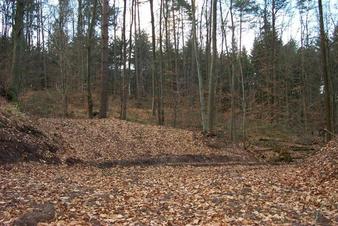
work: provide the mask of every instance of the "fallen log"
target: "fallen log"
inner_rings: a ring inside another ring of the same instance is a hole
[[[293,151],[313,151],[318,149],[314,147],[316,146],[311,145],[295,143],[290,142],[281,140],[282,139],[272,138],[268,138],[264,137],[266,138],[259,138],[258,141],[263,142],[268,142],[272,143],[278,147],[283,147]],[[274,148],[269,148],[272,149]]]

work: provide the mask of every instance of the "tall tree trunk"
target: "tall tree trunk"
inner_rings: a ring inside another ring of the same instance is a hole
[[[126,94],[127,83],[126,74],[126,21],[127,1],[125,0],[124,2],[123,17],[122,36],[122,64],[123,66],[121,78],[122,78],[121,93],[121,101],[120,118],[124,120],[126,120],[126,112],[125,112]]]
[[[331,76],[329,72],[329,61],[328,48],[327,37],[324,26],[324,24],[322,2],[321,0],[318,0],[319,17],[320,29],[320,45],[322,61],[322,70],[324,82],[325,94],[326,117],[326,125],[328,132],[327,137],[329,141],[332,137],[332,135],[334,132],[333,99],[333,86]]]
[[[43,52],[41,46],[41,34],[43,30],[42,29],[41,24],[41,20],[42,18],[40,13],[40,9],[42,6],[40,0],[36,0],[35,4],[36,4],[36,43],[37,49],[39,53],[38,59],[39,65],[39,71],[38,69],[39,77],[39,88],[42,89],[44,88],[44,81],[43,68],[43,64],[41,64],[43,61]]]
[[[87,98],[88,116],[89,118],[93,118],[93,102],[91,88],[91,74],[92,56],[91,56],[93,40],[94,28],[96,18],[97,6],[97,1],[99,0],[92,0],[93,2],[92,13],[89,25],[89,27],[87,39],[87,63],[86,72],[87,76],[86,80],[87,84],[86,83],[87,94]]]
[[[65,33],[64,29],[66,22],[68,5],[69,1],[65,1],[59,0],[59,11],[58,32],[59,36],[58,39],[59,43],[58,47],[59,63],[60,76],[61,80],[62,102],[62,109],[63,117],[66,117],[68,114],[68,70],[66,66],[66,54],[65,54],[67,42],[67,37]]]
[[[155,83],[156,85],[155,79],[156,81],[156,47],[155,28],[154,13],[153,4],[153,0],[149,0],[150,4],[151,19],[152,35],[152,75],[152,113],[154,117],[156,114],[156,106],[155,102],[156,90]]]
[[[203,132],[207,132],[206,109],[206,107],[204,95],[204,82],[201,70],[200,65],[199,55],[197,37],[196,32],[196,28],[195,9],[195,0],[191,0],[192,12],[192,29],[193,41],[194,55],[196,63],[196,68],[198,77],[199,91],[200,107],[201,121]]]
[[[214,127],[215,115],[215,67],[217,56],[217,41],[216,43],[217,38],[217,34],[216,30],[217,26],[217,0],[212,0],[212,24],[211,22],[212,30],[212,54],[210,64],[209,88],[208,105],[208,117],[207,130],[209,133],[213,132]]]
[[[239,70],[241,78],[242,99],[242,115],[243,113],[242,120],[242,129],[243,143],[245,147],[246,133],[246,104],[245,91],[244,76],[242,62],[242,23],[243,17],[242,13],[243,13],[241,10],[240,15],[240,19],[239,24],[240,22],[239,29],[239,49],[238,56]]]
[[[231,56],[231,118],[230,131],[232,143],[236,141],[236,137],[235,118],[235,50],[235,27],[233,15],[233,2],[234,1],[230,0],[230,8],[231,28],[231,35],[232,33],[231,44],[232,49]]]
[[[130,67],[131,63],[132,43],[132,28],[134,21],[133,23],[134,17],[133,19],[134,9],[134,1],[136,0],[133,0],[131,4],[132,4],[131,13],[131,19],[129,31],[129,47],[128,66],[128,73],[125,68],[123,71],[123,91],[122,96],[123,94],[123,100],[121,104],[121,119],[126,120],[127,118],[127,109],[128,95]],[[127,53],[126,47],[125,32],[125,11],[124,14],[124,31],[123,29],[124,36],[123,45],[124,47],[123,52],[124,68],[126,67]],[[126,6],[126,0],[125,2],[125,8]]]
[[[82,87],[83,95],[85,91],[84,89],[85,85],[84,83],[86,79],[85,78],[85,72],[84,47],[84,37],[83,32],[84,34],[83,14],[83,9],[84,5],[83,4],[83,0],[78,0],[78,4],[77,21],[76,37],[77,41],[77,47],[78,45],[77,52],[78,56],[77,57],[77,71],[78,79],[79,79],[84,82],[82,82]]]
[[[38,6],[37,13],[37,18],[38,34],[39,40],[38,42],[39,48],[41,51],[41,76],[40,74],[41,88],[43,89],[47,89],[48,86],[47,81],[46,65],[45,46],[44,28],[43,15],[43,2],[42,0],[38,0],[37,2]]]
[[[16,6],[15,17],[14,19],[15,23],[13,27],[13,53],[11,71],[11,78],[9,90],[9,96],[15,101],[16,101],[20,92],[22,88],[22,73],[21,69],[22,65],[22,54],[24,46],[23,23],[24,14],[25,2],[24,0],[17,0],[16,2]]]
[[[271,76],[269,72],[270,70],[270,62],[268,62],[270,58],[269,57],[269,51],[272,51],[268,49],[263,52],[264,61],[263,63],[265,67],[264,80],[264,85],[262,85],[261,95],[260,99],[265,99],[265,104],[268,108],[267,110],[270,115],[272,111],[271,103],[272,98],[272,94],[271,87],[272,87],[270,78]],[[264,20],[264,24],[263,24],[265,39],[264,37],[264,42],[265,46],[269,46],[269,39],[265,37],[267,37],[270,30],[269,26],[268,17],[268,0],[264,0],[264,16],[263,14]],[[261,118],[263,115],[263,111],[260,112]]]
[[[83,7],[82,0],[78,0],[78,13],[77,17],[78,15],[77,28],[77,37],[81,37],[83,34],[83,12],[82,14]]]
[[[114,42],[115,44],[113,48],[113,65],[114,65],[112,81],[112,94],[115,95],[117,94],[117,90],[121,90],[120,91],[122,90],[118,88],[116,84],[117,84],[117,77],[121,76],[120,75],[119,67],[119,63],[117,59],[118,50],[117,39],[117,26],[118,28],[117,19],[117,15],[115,14],[113,18],[114,24],[113,28],[113,32]],[[114,0],[113,3],[113,8],[116,9],[116,0]]]
[[[109,8],[109,0],[103,0],[102,3],[102,22],[101,33],[102,31],[101,38],[101,89],[100,112],[99,117],[101,118],[105,118],[107,117],[108,105],[108,89],[109,85],[108,78],[108,38]]]
[[[158,115],[158,123],[159,125],[163,125],[164,123],[164,119],[163,100],[163,56],[163,52],[162,25],[162,17],[164,8],[163,5],[163,0],[161,0],[160,7],[159,29],[159,45],[160,49],[159,62],[160,71],[159,76],[159,84],[160,82],[158,89],[158,99],[157,101],[158,105],[157,109]],[[167,4],[167,0],[166,0],[166,4]]]
[[[42,48],[43,62],[43,66],[44,84],[44,88],[47,89],[48,87],[48,82],[47,67],[46,58],[45,43],[44,26],[43,13],[43,9],[42,0],[40,2],[40,20],[41,30]]]
[[[25,23],[24,22],[25,28],[25,39],[26,47],[29,51],[31,47],[30,44],[31,44],[30,41],[31,37],[30,28],[30,23],[31,25],[29,14],[30,16],[30,12],[28,11],[32,10],[30,8],[30,2],[27,2],[26,4],[26,8],[24,17]]]
[[[137,33],[137,25],[141,24],[140,23],[140,21],[137,21],[137,12],[139,12],[138,0],[134,0],[135,7],[134,12],[134,19],[135,23],[134,30],[134,36],[135,54],[134,52],[135,60],[135,98],[137,101],[140,95],[139,82],[139,51],[138,40],[140,33]]]
[[[272,68],[271,72],[272,76],[272,113],[272,120],[274,120],[276,118],[278,110],[277,109],[278,105],[277,100],[278,100],[277,91],[277,83],[276,64],[276,18],[276,0],[272,0],[272,5],[271,3],[272,8],[271,12],[272,16],[272,37],[271,41],[272,47],[272,58],[271,60],[272,64]]]
[[[303,123],[304,133],[306,134],[308,130],[307,108],[307,78],[305,70],[305,56],[304,33],[304,27],[302,15],[303,17],[302,13],[300,16],[301,34],[301,53],[300,51],[301,57],[301,77],[303,81],[302,92],[302,113]]]
[[[205,7],[205,13],[204,11],[205,17],[206,36],[205,41],[205,67],[206,75],[208,75],[209,72],[210,74],[210,63],[211,45],[211,39],[212,33],[211,35],[212,19],[212,0],[211,2],[209,11],[209,15],[208,12],[208,6],[209,8],[208,0],[206,0]],[[202,28],[202,23],[201,26]],[[209,76],[205,76],[207,77]]]
[[[174,72],[175,76],[174,79],[174,84],[175,84],[173,88],[174,94],[174,117],[173,126],[176,127],[177,117],[178,110],[179,104],[179,98],[180,96],[178,72],[178,44],[176,30],[176,25],[175,14],[174,10],[172,10],[173,18],[173,25],[174,43],[174,48],[175,52],[174,59]]]

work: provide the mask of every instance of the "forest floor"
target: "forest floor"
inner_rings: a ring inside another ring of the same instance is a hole
[[[337,141],[332,141],[314,155],[301,162],[290,164],[273,164],[262,161],[251,151],[229,146],[219,141],[217,137],[204,137],[200,133],[177,129],[126,122],[115,119],[92,120],[78,119],[38,119],[34,125],[49,136],[42,135],[30,127],[19,125],[14,131],[32,131],[45,139],[54,140],[63,147],[55,154],[63,164],[57,161],[47,164],[41,162],[49,162],[43,157],[41,161],[6,163],[0,164],[0,225],[38,225],[231,225],[338,225],[338,158]],[[3,119],[5,128],[11,124]]]

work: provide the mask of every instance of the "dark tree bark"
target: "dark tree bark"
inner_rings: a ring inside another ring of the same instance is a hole
[[[67,19],[67,15],[68,11],[69,1],[59,0],[59,5],[58,3],[59,10],[58,31],[58,43],[59,69],[61,81],[62,97],[62,107],[63,117],[69,116],[68,115],[68,100],[69,102],[68,95],[69,80],[68,75],[69,71],[67,67],[66,53],[67,37],[65,30],[65,26]]]
[[[91,57],[92,52],[93,38],[95,22],[96,18],[97,6],[97,0],[92,0],[93,2],[92,13],[90,20],[88,31],[87,42],[87,63],[86,72],[87,76],[86,80],[87,98],[88,116],[89,118],[93,118],[93,102],[91,88],[91,77],[92,55]]]
[[[192,12],[192,28],[194,56],[195,57],[196,67],[198,78],[199,93],[200,105],[201,123],[203,132],[207,132],[206,112],[206,107],[204,95],[204,82],[201,70],[199,53],[198,51],[198,47],[196,27],[195,10],[195,0],[191,0]]]
[[[327,137],[329,141],[332,137],[333,132],[334,134],[334,124],[333,103],[333,86],[331,76],[329,72],[329,62],[328,47],[327,36],[324,27],[323,10],[322,5],[322,1],[318,0],[319,17],[320,31],[320,45],[322,61],[322,70],[324,82],[325,94],[326,117],[326,128],[328,130]]]
[[[159,58],[159,68],[160,66],[159,81],[160,83],[158,87],[158,95],[157,102],[158,104],[157,109],[158,123],[159,125],[163,125],[164,123],[164,119],[163,100],[163,55],[162,30],[162,25],[163,5],[163,0],[161,0],[160,6],[160,10],[159,27],[160,28],[159,33],[159,51],[160,49]],[[166,4],[168,4],[167,1],[168,0],[166,0]]]
[[[24,14],[25,2],[27,1],[21,0],[17,0],[16,2],[16,6],[15,17],[14,19],[15,23],[13,27],[13,54],[12,61],[11,78],[9,90],[9,95],[12,99],[12,100],[16,101],[21,90],[22,86],[22,71],[21,69],[23,65],[22,64],[22,54],[24,46],[23,24]]]
[[[107,117],[108,105],[108,89],[109,85],[108,78],[108,38],[109,8],[109,0],[103,0],[102,3],[102,25],[101,30],[102,28],[101,41],[101,97],[100,112],[99,117],[101,118],[105,118]]]
[[[134,15],[133,15],[135,23],[134,30],[134,36],[135,54],[134,52],[135,60],[135,98],[137,101],[140,95],[139,82],[139,73],[140,75],[139,68],[139,47],[137,41],[138,43],[138,35],[141,34],[137,32],[137,25],[140,25],[140,21],[137,21],[137,16],[139,13],[139,11],[138,0],[134,0]]]
[[[214,127],[215,113],[215,66],[217,55],[217,41],[216,43],[217,37],[216,38],[217,33],[216,31],[217,25],[217,0],[212,0],[212,20],[211,24],[212,30],[212,52],[210,64],[209,86],[208,107],[208,117],[207,130],[209,133],[213,132]]]
[[[234,1],[230,0],[230,8],[229,13],[230,11],[231,29],[231,60],[230,58],[231,63],[230,68],[231,66],[231,73],[230,71],[231,77],[231,103],[231,117],[230,130],[230,134],[232,142],[236,142],[236,136],[235,117],[235,53],[236,49],[235,36],[235,27],[233,15],[233,2]]]
[[[155,79],[156,81],[156,47],[155,28],[154,13],[153,4],[153,0],[149,0],[150,4],[151,19],[152,33],[152,73],[152,113],[154,117],[156,114],[156,106],[155,102],[156,90],[155,83],[156,85]]]
[[[125,0],[124,3],[123,18],[122,37],[122,43],[123,47],[122,52],[122,65],[123,63],[122,77],[121,98],[121,104],[120,117],[121,119],[126,120],[127,114],[126,116],[127,92],[127,85],[126,61],[126,21],[127,1]]]
[[[173,26],[174,50],[174,75],[173,88],[174,96],[173,94],[174,102],[174,115],[173,126],[176,127],[178,110],[179,106],[179,99],[180,97],[179,90],[180,92],[179,87],[178,60],[179,55],[178,52],[178,40],[176,32],[176,25],[175,12],[173,9],[172,13],[173,21]]]

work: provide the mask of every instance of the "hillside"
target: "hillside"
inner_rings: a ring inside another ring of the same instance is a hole
[[[44,161],[26,162],[32,159],[23,159],[0,165],[0,225],[38,225],[64,225],[225,225],[306,225],[310,224],[325,225],[334,225],[338,223],[336,206],[338,181],[337,175],[337,140],[333,141],[313,156],[301,163],[273,165],[257,160],[251,152],[229,146],[216,137],[205,137],[195,132],[156,126],[144,125],[112,119],[95,120],[75,119],[39,119],[33,122],[25,115],[17,126],[17,120],[12,114],[6,125],[18,141],[27,141],[21,136],[33,138],[39,133],[39,142],[43,144],[41,137],[52,137],[63,146],[54,155],[61,160],[60,164],[40,164]],[[32,125],[28,131],[38,131],[23,135],[19,125]],[[17,151],[22,150],[18,145]]]
[[[224,143],[221,139],[204,137],[201,133],[190,131],[165,127],[155,126],[123,121],[111,118],[112,119],[96,119],[92,120],[78,119],[40,119],[38,122],[45,131],[49,131],[53,134],[57,134],[66,146],[66,150],[60,156],[64,161],[70,158],[77,159],[81,161],[99,162],[103,162],[111,160],[135,160],[139,159],[142,164],[142,160],[151,159],[160,161],[168,157],[166,160],[170,161],[169,157],[185,157],[187,162],[194,162],[194,158],[197,162],[205,163],[222,162],[256,162],[255,158],[247,152],[241,149],[234,149]]]
[[[57,155],[57,151],[61,148],[60,144],[56,142],[56,138],[41,130],[27,117],[21,113],[18,112],[15,108],[0,100],[0,164],[17,162],[20,161],[37,161],[51,163],[59,163],[60,161]]]

